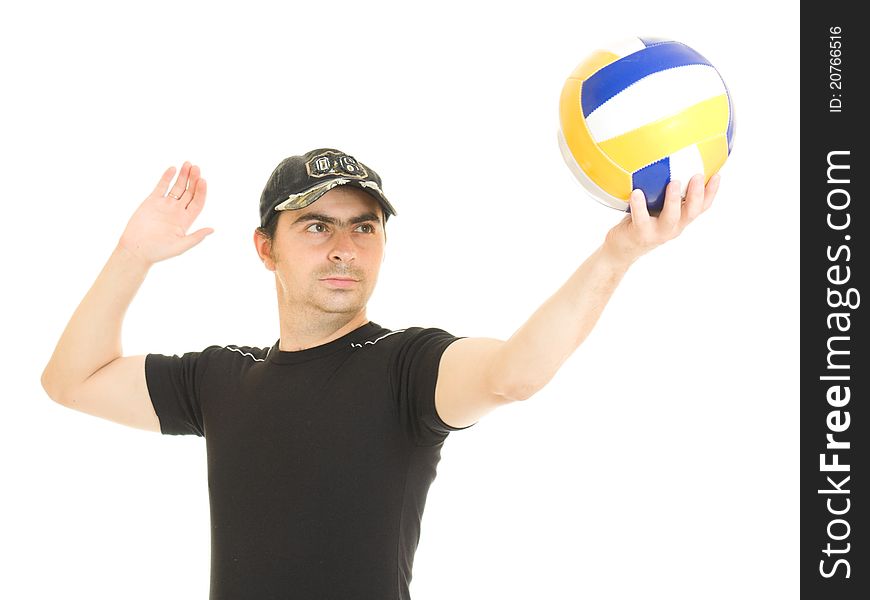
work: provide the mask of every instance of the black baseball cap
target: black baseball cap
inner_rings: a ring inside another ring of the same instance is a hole
[[[344,152],[330,148],[319,148],[300,155],[289,156],[279,163],[270,176],[261,194],[260,203],[261,226],[264,227],[278,216],[278,211],[302,209],[310,205],[330,190],[340,185],[351,185],[361,188],[378,200],[384,211],[385,219],[397,213],[385,196],[381,188],[381,179],[375,171]]]

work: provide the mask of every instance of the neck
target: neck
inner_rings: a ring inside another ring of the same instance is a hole
[[[286,314],[280,316],[280,332],[279,351],[298,351],[322,345],[341,337],[368,323],[365,306],[358,313],[354,314],[339,313],[335,314],[321,314],[314,318],[300,314]]]

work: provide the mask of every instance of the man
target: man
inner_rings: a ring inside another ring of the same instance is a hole
[[[323,148],[283,160],[271,174],[260,199],[261,224],[254,234],[255,247],[266,268],[274,273],[280,318],[280,337],[272,347],[214,346],[181,355],[122,356],[121,335],[122,317],[152,264],[187,251],[213,231],[208,228],[186,233],[204,206],[207,187],[198,167],[185,162],[170,190],[174,169],[170,167],[130,220],[107,264],[69,322],[41,379],[50,397],[66,406],[127,425],[169,434],[195,434],[206,438],[212,534],[211,598],[407,599],[423,510],[444,441],[451,431],[468,428],[496,407],[528,398],[543,387],[588,334],[628,267],[644,253],[675,236],[714,201],[719,178],[693,177],[682,202],[677,181],[669,185],[662,213],[651,217],[641,191],[632,193],[630,214],[608,232],[604,242],[510,339],[458,338],[440,329],[412,327],[390,332],[369,320],[365,311],[384,255],[386,221],[397,212],[384,194],[376,171],[339,150]]]

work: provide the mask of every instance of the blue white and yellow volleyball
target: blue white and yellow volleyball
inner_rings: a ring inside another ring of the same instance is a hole
[[[718,70],[698,52],[680,42],[657,38],[634,37],[608,45],[592,52],[567,78],[561,93],[558,139],[560,150],[569,168],[587,191],[600,202],[623,211],[628,210],[628,199],[633,189],[642,189],[651,212],[662,209],[666,185],[672,180],[680,180],[684,197],[689,180],[695,173],[705,173],[705,184],[724,164],[732,149],[735,127],[732,98]]]

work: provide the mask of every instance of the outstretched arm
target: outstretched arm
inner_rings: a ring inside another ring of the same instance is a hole
[[[185,233],[204,206],[206,191],[205,180],[199,177],[200,168],[185,162],[173,187],[169,189],[175,170],[174,166],[166,170],[155,188],[134,213],[105,266],[69,321],[42,375],[42,386],[53,400],[80,410],[136,426],[156,422],[144,382],[144,357],[133,357],[125,363],[122,359],[121,338],[122,321],[128,307],[153,263],[181,254],[204,239],[213,230],[205,228],[190,234]]]
[[[452,343],[442,355],[436,388],[436,408],[440,417],[448,424],[457,427],[470,425],[498,406],[518,400],[527,399],[547,384],[565,361],[586,338],[627,270],[637,259],[657,246],[678,236],[687,225],[710,207],[718,189],[719,175],[714,175],[705,188],[703,175],[697,175],[689,182],[685,202],[681,201],[678,181],[668,185],[663,209],[658,216],[649,215],[642,191],[635,190],[630,197],[630,214],[608,232],[603,244],[585,260],[561,288],[542,305],[507,341],[485,338],[465,338]]]

